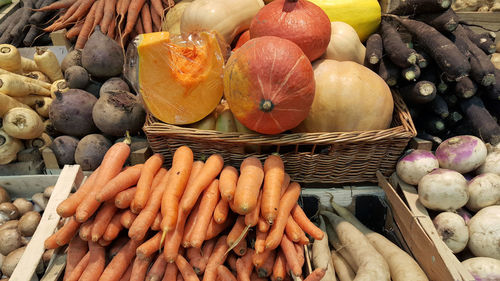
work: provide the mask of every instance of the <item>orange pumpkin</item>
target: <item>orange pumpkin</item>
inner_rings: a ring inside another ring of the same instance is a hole
[[[233,50],[234,51],[239,48],[245,43],[250,40],[250,34],[249,30],[244,31],[239,37]]]
[[[224,94],[231,110],[238,121],[251,130],[265,134],[277,134],[293,128],[306,118],[314,98],[315,82],[312,67],[307,57],[297,45],[288,40],[272,36],[265,36],[249,40],[228,59],[224,73]]]

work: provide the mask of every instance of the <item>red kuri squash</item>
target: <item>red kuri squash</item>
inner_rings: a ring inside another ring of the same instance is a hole
[[[291,41],[273,36],[263,36],[249,41],[232,54],[226,65],[224,73],[224,95],[234,116],[245,126],[254,131],[265,134],[277,134],[296,127],[308,115],[309,109],[314,99],[315,83],[312,67],[308,59],[299,47]]]
[[[250,40],[250,33],[248,29],[242,33],[239,37],[237,41],[233,50],[234,51],[242,46],[242,45]]]
[[[250,37],[253,38],[264,36],[275,36],[287,39],[297,44],[311,61],[315,60],[325,53],[330,40],[331,32],[331,28],[330,21],[326,13],[318,6],[306,0],[275,0],[262,8],[253,19],[250,26]]]

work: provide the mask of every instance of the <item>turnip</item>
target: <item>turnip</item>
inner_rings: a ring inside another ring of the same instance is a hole
[[[467,245],[469,237],[468,229],[466,224],[463,218],[459,215],[455,213],[451,212],[442,212],[436,216],[433,220],[433,222],[439,235],[446,245],[451,249],[453,253],[458,253],[462,251]]]
[[[399,160],[396,167],[396,171],[399,177],[405,182],[412,185],[417,185],[421,178],[435,169],[439,167],[439,163],[436,157],[431,152],[423,150],[415,150],[410,153]]]
[[[485,161],[477,170],[478,174],[489,173],[493,173],[499,175],[500,175],[500,150],[496,148],[494,150],[489,153],[486,157]]]
[[[438,146],[435,153],[441,168],[454,170],[460,173],[467,173],[473,171],[484,163],[486,158],[487,152],[486,146],[482,140],[474,136],[468,135],[464,135],[451,138],[445,141]]]
[[[455,171],[446,169],[437,169],[422,177],[418,185],[418,189],[419,201],[426,207],[433,210],[450,211],[463,207],[468,202],[467,183],[465,178],[459,173]]]
[[[489,257],[497,259],[500,259],[500,206],[496,205],[494,206],[490,206],[482,209],[472,217],[469,223],[469,238],[468,247],[475,256],[480,257]]]
[[[473,257],[475,258],[470,258],[466,260],[462,261],[462,265],[464,266],[467,271],[469,271],[476,281],[496,281],[500,280],[500,260],[492,258],[486,257]]]
[[[500,203],[500,176],[496,174],[490,173],[485,173],[477,176],[468,183],[468,187],[469,199],[466,205],[467,208],[472,211],[477,211],[485,207],[493,205]]]

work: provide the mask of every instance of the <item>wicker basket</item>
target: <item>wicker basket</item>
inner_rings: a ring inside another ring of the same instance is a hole
[[[166,124],[156,119],[152,115],[148,115],[144,129],[153,152],[164,154],[166,161],[171,161],[172,155],[176,148],[183,145],[189,146],[193,151],[196,157],[206,157],[214,153],[222,154],[226,164],[238,167],[242,160],[250,155],[254,155],[263,160],[271,153],[279,153],[284,161],[286,170],[294,181],[306,183],[328,183],[332,184],[370,182],[377,182],[376,171],[379,170],[388,177],[394,170],[396,162],[412,137],[416,136],[416,130],[408,110],[398,93],[393,93],[395,104],[395,110],[391,129],[359,132],[311,133],[296,133],[276,135],[267,135],[219,132],[211,130],[201,130]]]

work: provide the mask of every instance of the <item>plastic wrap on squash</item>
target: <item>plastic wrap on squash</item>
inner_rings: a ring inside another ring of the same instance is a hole
[[[160,120],[166,123],[178,125],[189,124],[199,121],[212,112],[220,101],[223,94],[223,71],[226,49],[220,47],[217,33],[210,32],[202,32],[194,34],[172,36],[166,31],[138,35],[131,43],[127,51],[125,68],[124,73],[126,78],[140,96],[147,111]]]

